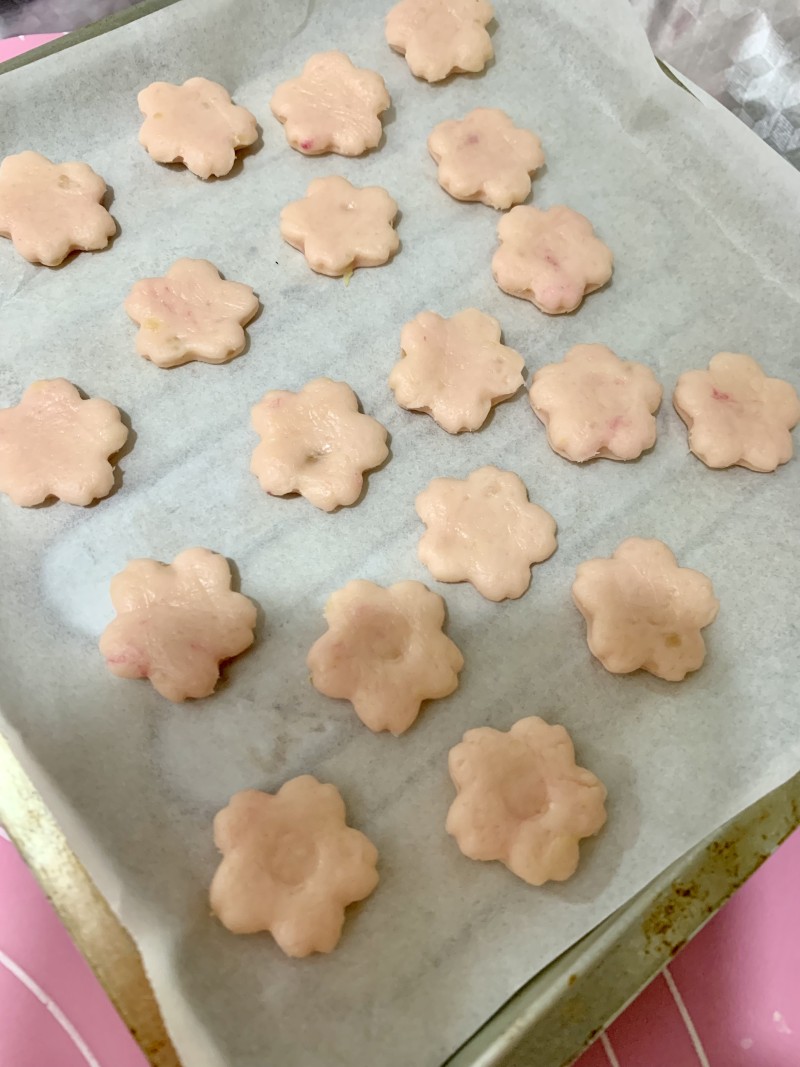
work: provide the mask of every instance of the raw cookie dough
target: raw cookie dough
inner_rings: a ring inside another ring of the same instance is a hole
[[[378,145],[382,135],[382,125],[379,116],[390,107],[391,101],[383,78],[375,72],[354,66],[348,56],[338,50],[313,55],[306,63],[300,77],[279,84],[270,103],[273,114],[283,125],[288,144],[306,155],[315,155],[331,151],[344,156],[357,156]]]
[[[501,109],[479,108],[472,111],[461,120],[444,121],[435,127],[428,138],[428,150],[438,166],[438,183],[454,198],[466,201],[477,201],[498,209],[506,209],[525,200],[531,190],[531,175],[544,164],[545,159],[539,138],[529,131],[515,127],[511,118]]]
[[[194,360],[215,364],[223,363],[242,352],[247,344],[243,327],[257,313],[259,302],[252,289],[245,284],[223,280],[215,266],[206,260],[185,258],[175,261],[164,277],[148,278],[136,282],[123,305],[130,318],[140,326],[136,339],[136,351],[162,368],[176,367]]]
[[[150,559],[135,559],[111,580],[111,599],[117,615],[101,636],[99,646],[111,673],[127,679],[147,678],[161,695],[174,702],[206,697],[214,691],[220,675],[220,662],[236,657],[253,643],[256,618],[256,605],[241,593],[231,591],[231,570],[225,557],[204,548],[191,548],[180,553],[170,565]]]
[[[139,141],[154,160],[160,163],[183,163],[186,168],[202,179],[224,176],[233,168],[237,150],[252,145],[258,138],[257,120],[246,108],[233,104],[230,95],[223,86],[202,77],[193,77],[180,85],[164,82],[154,82],[138,93],[138,105],[145,118],[139,133]]]
[[[399,238],[392,224],[399,207],[385,190],[379,187],[356,188],[341,176],[317,178],[309,184],[305,198],[291,203],[283,208],[280,215],[280,232],[285,241],[303,253],[311,269],[326,276],[339,277],[360,267],[374,267],[386,263],[399,248]]]
[[[331,595],[326,605],[325,616],[329,629],[310,649],[307,660],[313,686],[321,693],[332,698],[349,700],[363,723],[375,732],[387,730],[396,736],[408,729],[417,718],[422,702],[447,696],[457,688],[463,658],[458,648],[443,632],[445,608],[442,598],[417,581],[403,581],[386,588],[365,580],[355,580]]]
[[[53,496],[68,503],[85,506],[110,494],[114,484],[114,469],[108,458],[123,447],[129,435],[116,406],[103,399],[83,399],[75,386],[63,379],[35,381],[25,392],[18,406],[0,410],[0,493],[6,493],[14,503],[25,507],[36,505]]]
[[[473,860],[498,860],[530,885],[539,886],[549,881],[564,881],[573,875],[579,863],[579,840],[597,834],[606,822],[606,786],[591,772],[576,765],[573,743],[566,729],[533,716],[517,721],[507,733],[488,727],[469,730],[449,754],[449,771],[458,793],[449,810],[445,829],[454,836],[462,853]]]
[[[269,931],[285,955],[302,958],[314,952],[330,953],[340,940],[347,905],[370,896],[378,883],[377,850],[365,835],[347,825],[345,806],[337,787],[321,783],[311,775],[303,775],[286,782],[275,795],[251,789],[236,793],[214,819],[214,840],[223,857],[210,888],[210,907],[226,928],[237,935]]]
[[[253,453],[250,468],[266,492],[279,497],[297,493],[322,510],[327,511],[354,503],[361,494],[365,472],[379,466],[388,456],[387,431],[378,421],[358,411],[358,398],[346,383],[320,378],[307,383],[298,393],[277,390],[268,392],[252,410],[252,425],[262,440]]]
[[[572,588],[573,600],[587,622],[587,641],[591,652],[609,672],[617,674],[629,673],[641,668],[658,677],[671,681],[679,681],[703,664],[706,648],[700,631],[714,621],[720,608],[711,581],[697,570],[679,567],[671,550],[659,540],[631,538],[623,542],[609,559],[593,559],[579,565]]]
[[[385,25],[386,40],[392,49],[404,55],[413,75],[431,82],[440,81],[452,73],[480,72],[493,55],[492,41],[486,27],[494,17],[492,5],[486,0],[401,0],[387,13]]]
[[[613,254],[594,234],[593,226],[585,217],[565,206],[557,206],[544,210],[522,205],[514,208],[500,219],[498,230],[500,244],[492,259],[492,272],[499,287],[511,295],[529,300],[546,314],[561,314],[575,310],[586,295],[604,286],[612,276]]]
[[[441,427],[450,433],[479,430],[494,405],[513,396],[523,384],[524,361],[517,351],[500,343],[501,329],[497,320],[474,309],[466,309],[447,319],[433,312],[423,312],[404,326],[401,335],[401,359],[390,372],[389,384],[400,407],[429,413]]]
[[[793,453],[791,430],[800,420],[800,398],[791,384],[780,379],[767,377],[756,360],[748,355],[720,352],[712,358],[707,371],[693,370],[679,376],[673,397],[675,409],[689,429],[689,449],[710,468],[724,468],[737,465],[759,472],[772,472],[791,458]]]
[[[516,474],[488,466],[473,471],[466,479],[436,478],[416,498],[415,509],[427,528],[418,545],[418,558],[439,582],[469,581],[485,598],[494,601],[520,597],[530,586],[532,565],[550,557],[556,549],[556,525],[551,515],[538,505],[530,503],[525,485]]]
[[[30,262],[53,267],[60,265],[72,251],[95,251],[105,248],[116,231],[116,222],[102,205],[106,192],[106,183],[87,164],[74,162],[55,164],[36,152],[25,151],[19,154],[6,157],[0,165],[0,236],[10,238],[17,252]]]
[[[553,451],[573,462],[580,463],[599,457],[623,461],[635,459],[654,445],[656,438],[655,414],[661,402],[662,388],[652,371],[642,363],[622,361],[610,348],[600,344],[575,345],[568,351],[562,362],[545,365],[535,373],[529,395],[531,407],[547,429],[548,442]]]

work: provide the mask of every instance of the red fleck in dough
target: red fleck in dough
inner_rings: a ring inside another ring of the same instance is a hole
[[[270,106],[275,117],[283,124],[288,144],[305,154],[315,155],[330,151],[346,156],[357,156],[378,145],[382,134],[380,114],[389,108],[391,101],[382,76],[372,71],[355,67],[347,56],[338,50],[313,55],[307,62],[300,77],[280,84],[273,95]]]
[[[323,784],[308,774],[287,781],[275,795],[251,789],[237,793],[214,819],[214,840],[223,857],[210,888],[210,906],[225,927],[237,935],[269,931],[283,952],[289,957],[304,957],[314,952],[330,953],[340,940],[347,905],[370,896],[378,883],[377,850],[365,835],[347,825],[345,807],[339,791],[332,784]]]
[[[285,241],[303,253],[311,269],[324,275],[337,277],[361,267],[373,267],[385,264],[399,247],[399,238],[392,225],[399,207],[385,190],[379,187],[356,188],[342,177],[332,176],[313,180],[309,185],[304,199],[290,203],[282,209],[280,217],[280,232]]]
[[[223,86],[202,77],[193,77],[179,85],[163,82],[154,82],[138,94],[139,109],[146,117],[139,134],[139,141],[155,161],[162,163],[182,163],[201,179],[223,176],[230,172],[235,162],[237,150],[252,144],[259,138],[255,116],[244,108],[233,104],[230,95]]]
[[[533,886],[569,879],[578,868],[580,840],[597,834],[606,822],[606,786],[591,772],[576,765],[573,743],[566,729],[533,716],[517,721],[507,733],[488,727],[469,730],[449,754],[449,771],[458,793],[448,812],[446,828],[467,858],[484,861],[498,860],[519,877]]]
[[[436,478],[416,498],[415,509],[427,528],[419,543],[417,556],[439,582],[469,581],[483,596],[492,601],[521,597],[530,585],[532,565],[548,559],[556,549],[556,525],[551,515],[538,505],[530,503],[525,485],[516,474],[488,466],[473,471],[466,479]]]
[[[279,497],[298,493],[321,510],[328,511],[355,503],[362,491],[365,471],[378,467],[388,456],[387,431],[378,421],[358,411],[358,398],[346,383],[320,378],[310,382],[297,393],[270,390],[252,410],[252,425],[262,440],[253,453],[250,469],[266,492]]]
[[[800,398],[792,385],[780,379],[767,377],[756,360],[747,355],[722,352],[712,358],[707,371],[695,370],[681,374],[672,397],[675,408],[689,430],[689,448],[710,468],[723,468],[736,465],[760,472],[771,472],[791,459],[793,452],[791,430],[800,420]]]
[[[576,345],[568,351],[562,362],[543,366],[535,373],[529,395],[531,407],[547,428],[548,443],[554,451],[570,461],[580,463],[597,457],[625,461],[635,459],[654,445],[656,438],[655,414],[661,401],[662,389],[653,372],[641,363],[623,361],[603,344]]]
[[[529,300],[546,314],[561,314],[575,310],[586,295],[605,285],[612,275],[613,257],[610,251],[595,235],[591,223],[583,216],[565,206],[559,206],[543,211],[534,207],[521,205],[514,208],[502,217],[498,226],[500,245],[492,259],[492,271],[498,286],[511,295]]]
[[[626,674],[641,668],[658,677],[671,681],[679,681],[702,665],[706,652],[701,630],[715,620],[719,609],[711,581],[697,570],[679,567],[671,550],[659,540],[631,538],[622,543],[609,559],[593,559],[579,565],[572,589],[574,602],[587,622],[587,641],[591,652],[610,673]]]
[[[111,672],[124,679],[148,678],[159,694],[174,702],[206,697],[214,691],[220,675],[220,663],[240,654],[253,643],[257,608],[246,596],[231,590],[231,570],[225,557],[203,548],[191,548],[180,553],[170,565],[149,559],[132,560],[111,582],[111,599],[117,615],[101,636],[99,647]]]
[[[30,262],[58,267],[72,251],[95,251],[105,248],[116,231],[116,223],[102,204],[106,191],[106,183],[85,163],[54,164],[37,152],[26,151],[5,158],[0,165],[0,236],[10,238],[17,252]]]
[[[461,120],[449,120],[436,125],[428,139],[428,148],[438,167],[438,183],[454,198],[466,201],[478,201],[497,209],[506,209],[525,200],[531,190],[531,174],[544,164],[545,159],[539,138],[529,131],[515,127],[510,117],[499,109],[479,108],[472,111]]]
[[[257,313],[259,302],[252,289],[245,284],[223,280],[216,268],[206,260],[180,259],[171,266],[164,277],[143,279],[135,284],[125,302],[125,311],[140,327],[136,339],[137,353],[163,368],[179,366],[194,360],[215,364],[224,363],[243,351],[247,341],[243,327]]]
[[[114,482],[114,469],[108,458],[120,450],[127,440],[128,432],[116,407],[104,399],[83,399],[75,386],[62,378],[35,382],[26,390],[18,406],[0,410],[0,491],[20,506],[33,506],[52,496],[68,503],[85,506],[111,492]]]
[[[385,588],[368,581],[355,580],[331,595],[324,611],[329,630],[310,648],[307,660],[313,686],[325,696],[350,701],[362,722],[375,732],[387,730],[396,736],[408,729],[419,715],[422,702],[447,696],[457,688],[463,658],[457,647],[443,632],[445,613],[444,600],[417,581],[404,581]]]
[[[492,41],[485,27],[492,21],[494,14],[490,0],[401,0],[387,14],[385,26],[386,39],[391,48],[404,56],[413,75],[431,82],[440,81],[452,73],[480,72],[493,55]]]
[[[404,326],[401,335],[401,359],[394,367],[388,380],[400,407],[427,413],[448,433],[478,430],[486,420],[492,407],[514,395],[523,384],[524,361],[517,351],[501,343],[501,328],[497,320],[475,309],[466,309],[447,319],[433,312],[423,312]]]

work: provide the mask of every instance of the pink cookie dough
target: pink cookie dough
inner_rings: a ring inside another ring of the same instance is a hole
[[[418,557],[437,580],[443,582],[470,582],[485,598],[496,602],[508,598],[515,599],[523,595],[530,585],[532,565],[548,559],[556,550],[556,524],[551,515],[538,505],[530,503],[525,485],[516,474],[488,465],[474,471],[465,479],[437,478],[416,498],[415,509],[427,528],[418,545]]]
[[[214,841],[223,858],[210,887],[211,909],[226,928],[237,935],[268,931],[287,957],[305,957],[314,952],[330,953],[340,941],[347,905],[367,898],[378,884],[377,850],[365,835],[347,825],[345,805],[335,785],[319,783],[312,775],[302,775],[288,781],[274,794],[248,789],[235,794],[214,819]]]
[[[506,209],[525,200],[531,190],[531,175],[543,166],[545,159],[539,138],[531,132],[517,127],[503,110],[479,107],[460,120],[448,120],[437,125],[428,137],[428,150],[438,166],[438,183],[454,198],[465,201],[477,201],[497,209]]]
[[[55,164],[36,152],[25,151],[19,154],[7,156],[0,165],[0,236],[10,238],[16,251],[30,262],[52,267],[60,265],[72,251],[95,251],[105,248],[116,231],[116,223],[102,203],[107,191],[106,183],[87,164],[74,162]]]
[[[679,567],[671,550],[659,540],[631,538],[621,543],[610,559],[593,559],[580,564],[572,588],[573,600],[587,623],[587,641],[591,652],[609,672],[622,675],[641,669],[667,681],[679,681],[703,664],[706,650],[701,630],[714,621],[720,608],[711,581],[697,570]]]
[[[710,468],[724,468],[737,465],[759,472],[772,472],[791,459],[793,452],[791,430],[800,420],[800,398],[792,385],[784,380],[767,377],[758,363],[750,355],[721,352],[712,357],[707,371],[697,370],[686,372],[679,377],[673,396],[674,407],[688,428],[690,450]]]
[[[273,114],[283,124],[288,143],[299,152],[310,155],[332,152],[345,156],[357,156],[378,145],[382,135],[380,115],[390,107],[391,100],[383,78],[373,71],[355,67],[347,55],[338,50],[313,55],[306,63],[300,77],[282,83],[277,87],[270,104]]]
[[[180,85],[156,81],[138,93],[139,110],[146,116],[139,133],[139,142],[158,163],[182,163],[199,178],[222,177],[230,172],[236,159],[236,152],[255,143],[259,135],[255,117],[243,107],[234,105],[228,92],[223,86],[202,77],[192,77]]]
[[[376,420],[358,411],[358,398],[346,383],[320,378],[310,382],[297,393],[270,390],[252,410],[252,425],[262,439],[252,455],[250,469],[266,492],[276,496],[299,494],[321,510],[328,511],[355,503],[361,494],[365,472],[379,466],[388,457],[387,430]]]
[[[212,695],[220,676],[220,663],[238,655],[253,643],[256,620],[256,605],[242,594],[231,590],[231,567],[223,556],[203,548],[191,548],[180,553],[170,565],[146,558],[133,560],[111,580],[111,599],[117,615],[101,636],[99,648],[111,673],[126,679],[148,678],[156,690],[168,700],[175,702]]]
[[[517,876],[533,886],[570,879],[579,865],[579,840],[596,835],[606,822],[606,787],[592,772],[576,765],[572,740],[563,725],[548,725],[543,719],[534,716],[518,720],[507,733],[486,726],[469,730],[449,754],[449,772],[458,793],[447,814],[446,829],[455,838],[462,853],[471,859],[485,861],[498,860]]]
[[[499,287],[511,295],[530,301],[547,314],[563,314],[577,309],[584,297],[605,285],[612,276],[613,254],[595,235],[592,225],[585,217],[565,206],[558,206],[543,210],[531,206],[519,205],[503,216],[498,226],[500,244],[492,260],[493,275]]]
[[[379,187],[356,188],[342,177],[332,176],[313,180],[309,185],[304,199],[290,203],[281,210],[280,229],[282,239],[303,253],[312,271],[332,277],[339,277],[360,267],[374,267],[386,263],[399,248],[399,239],[393,225],[399,207],[385,190]]]
[[[389,384],[399,405],[405,409],[426,412],[448,433],[479,430],[494,405],[513,396],[523,384],[524,361],[517,351],[501,343],[501,328],[497,320],[475,309],[466,309],[448,319],[433,312],[425,311],[404,326],[401,335],[401,359],[390,373]]]
[[[386,588],[365,580],[355,580],[331,595],[326,605],[325,616],[329,629],[310,649],[307,660],[313,686],[326,697],[348,700],[363,723],[375,732],[388,731],[397,736],[407,730],[417,719],[423,701],[441,698],[455,691],[464,661],[459,649],[443,632],[445,613],[444,600],[417,581],[403,581]]]
[[[491,39],[486,27],[494,17],[492,5],[486,0],[401,0],[388,13],[385,24],[386,40],[392,49],[405,56],[408,66],[414,75],[429,82],[441,81],[452,73],[475,73],[482,70],[494,54]]]
[[[85,506],[110,494],[114,484],[114,469],[108,458],[121,450],[129,434],[116,407],[104,399],[84,399],[75,386],[63,379],[35,381],[25,392],[18,406],[0,410],[0,493],[6,493],[15,504],[27,507],[39,504],[51,496],[68,503]]]
[[[529,395],[531,407],[547,429],[548,442],[553,451],[572,462],[581,463],[597,458],[626,461],[635,459],[656,443],[656,412],[661,402],[662,388],[652,371],[642,363],[622,361],[610,348],[600,344],[582,344],[569,349],[562,362],[543,366],[535,373]]]
[[[126,313],[140,327],[136,339],[136,351],[163,369],[178,366],[194,360],[212,364],[224,363],[242,352],[247,344],[243,326],[252,319],[258,310],[259,302],[252,289],[245,284],[223,280],[215,266],[208,261],[184,258],[176,261],[163,277],[147,278],[136,282],[125,302]]]

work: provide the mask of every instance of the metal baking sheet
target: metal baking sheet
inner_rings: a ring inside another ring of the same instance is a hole
[[[797,198],[796,176],[724,115],[708,114],[662,79],[624,5],[561,12],[549,3],[504,5],[494,34],[498,60],[484,76],[434,88],[417,84],[382,42],[378,4],[291,10],[215,1],[170,9],[5,77],[0,142],[9,152],[29,145],[32,127],[45,154],[86,158],[111,182],[122,233],[110,251],[49,273],[26,267],[0,248],[0,315],[6,328],[2,402],[11,403],[30,377],[62,374],[127,409],[138,435],[119,494],[84,514],[58,507],[24,514],[5,507],[4,599],[0,619],[7,664],[0,704],[13,744],[99,886],[136,936],[185,1065],[308,1062],[316,1048],[327,1062],[440,1062],[530,976],[708,831],[796,770],[796,664],[783,622],[797,502],[796,464],[771,477],[706,471],[686,455],[683,428],[664,407],[657,450],[638,464],[569,468],[550,453],[522,398],[499,410],[483,434],[447,441],[431,422],[395,410],[385,386],[402,322],[427,305],[446,313],[471,303],[495,314],[532,369],[580,340],[603,340],[654,365],[669,391],[677,373],[724,347],[751,350],[784,376],[796,376],[797,252],[782,240]],[[432,708],[405,739],[374,738],[308,688],[302,663],[328,593],[348,577],[427,577],[415,560],[414,492],[436,473],[460,473],[489,460],[515,467],[561,524],[561,549],[519,605],[485,606],[469,588],[446,588],[451,631],[469,664],[458,697]],[[354,821],[374,837],[382,853],[382,887],[353,919],[337,954],[309,965],[284,961],[265,938],[234,942],[209,919],[204,892],[215,862],[208,827],[214,811],[242,785],[270,786],[308,768],[341,784]],[[503,726],[534,710],[564,721],[574,733],[581,758],[609,782],[612,818],[572,884],[533,893],[500,869],[466,864],[440,829],[450,795],[443,755],[464,729],[481,721]],[[618,257],[614,282],[574,316],[552,321],[496,291],[488,272],[496,215],[448,200],[435,183],[423,140],[434,122],[491,101],[543,135],[550,162],[534,193],[540,205],[564,200],[591,217]],[[167,558],[192,541],[203,541],[236,559],[244,591],[262,601],[266,617],[258,647],[235,666],[215,700],[193,708],[167,708],[144,687],[116,682],[104,674],[93,645],[109,614],[107,579],[133,554]],[[591,661],[567,590],[576,563],[634,532],[664,536],[685,562],[710,572],[724,605],[704,671],[678,689],[645,677],[613,680]],[[269,386],[295,387],[321,370],[346,378],[393,433],[393,457],[356,510],[329,517],[259,495],[247,472],[247,407]],[[247,355],[226,369],[192,367],[167,375],[136,361],[120,304],[131,282],[186,253],[212,256],[227,274],[254,283],[266,304]],[[385,74],[396,104],[383,149],[362,161],[303,160],[291,155],[265,109],[271,88],[314,51],[334,43]],[[204,187],[185,174],[155,168],[136,145],[135,90],[148,80],[196,73],[223,81],[264,120],[264,145],[233,179]],[[401,203],[403,251],[389,268],[357,274],[349,287],[313,276],[277,236],[276,212],[314,176],[335,170],[363,183],[383,182]],[[707,278],[718,281],[710,317]]]

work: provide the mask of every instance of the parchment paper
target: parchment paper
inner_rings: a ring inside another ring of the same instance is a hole
[[[709,831],[798,769],[797,458],[774,475],[709,470],[687,452],[685,431],[668,402],[676,377],[722,349],[754,353],[774,375],[800,379],[800,185],[796,172],[720,109],[707,110],[659,72],[627,4],[514,0],[498,4],[494,62],[484,74],[433,87],[417,82],[382,40],[383,3],[194,0],[0,78],[1,154],[32,147],[55,159],[85,159],[110,183],[121,232],[110,249],[51,270],[29,266],[0,241],[0,403],[13,404],[31,379],[62,375],[125,409],[136,433],[117,493],[91,508],[18,509],[1,499],[0,626],[3,723],[80,856],[140,945],[185,1067],[439,1064],[527,979]],[[403,323],[427,307],[448,315],[470,305],[495,315],[531,371],[580,342],[603,342],[654,367],[666,388],[656,448],[637,463],[569,464],[551,452],[523,394],[499,408],[483,432],[451,438],[428,417],[399,411],[386,384]],[[334,955],[289,962],[266,936],[234,938],[209,916],[206,891],[216,863],[210,820],[235,790],[253,786],[272,789],[302,771],[338,783],[353,821],[381,850],[381,885],[351,916]],[[567,724],[580,758],[609,785],[608,829],[584,848],[580,872],[566,885],[533,890],[498,865],[466,861],[442,827],[452,795],[445,754],[469,726],[505,727],[533,712]],[[501,106],[542,136],[549,163],[534,185],[537,204],[566,203],[589,216],[617,257],[613,282],[573,315],[551,319],[497,289],[489,270],[499,215],[484,206],[455,203],[438,187],[424,141],[434,123],[481,105]],[[132,557],[170,558],[193,543],[215,548],[236,562],[243,590],[263,607],[257,644],[231,667],[217,695],[199,704],[169,705],[143,683],[115,680],[105,668],[95,643],[111,616],[108,581]],[[326,700],[310,687],[304,662],[329,594],[352,578],[425,580],[447,598],[450,632],[467,659],[458,693],[425,709],[416,726],[400,739],[369,734],[347,705]],[[634,534],[664,538],[683,563],[711,575],[722,606],[703,669],[681,684],[607,674],[591,657],[569,592],[576,565]],[[491,605],[468,586],[436,586],[416,559],[415,495],[434,475],[462,475],[487,462],[510,467],[559,522],[560,547],[519,602]],[[269,499],[249,473],[249,407],[269,388],[296,388],[320,373],[347,380],[392,434],[392,457],[356,507],[326,516],[304,501]],[[247,353],[229,365],[161,370],[137,357],[122,302],[135,279],[162,272],[181,255],[210,257],[228,277],[253,284],[264,303]],[[363,159],[305,158],[291,151],[267,107],[272,90],[314,52],[330,46],[385,74],[394,102],[382,148]],[[155,78],[177,81],[198,73],[223,82],[264,124],[263,144],[226,180],[204,184],[182,169],[158,167],[137,144],[136,91]],[[278,234],[278,209],[329,172],[387,187],[400,204],[402,249],[390,266],[357,272],[349,284],[316,276]]]

